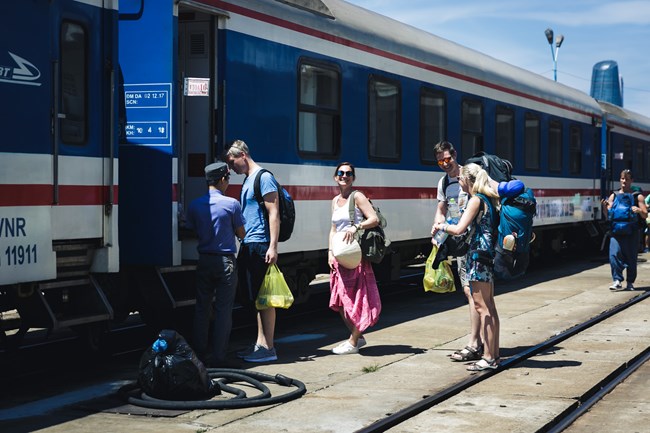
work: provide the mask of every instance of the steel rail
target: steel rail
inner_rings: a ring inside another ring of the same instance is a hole
[[[426,397],[414,404],[406,407],[361,429],[354,433],[377,433],[386,431],[402,423],[471,387],[496,374],[501,373],[535,355],[541,353],[563,341],[582,332],[595,325],[646,299],[650,296],[650,292],[646,292],[629,300],[624,303],[603,312],[599,315],[553,336],[541,343],[519,352],[501,363],[497,370],[486,370],[478,374],[471,376],[464,380],[433,395]]]

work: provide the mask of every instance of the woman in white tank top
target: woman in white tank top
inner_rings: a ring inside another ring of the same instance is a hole
[[[330,287],[331,293],[329,305],[331,309],[339,312],[346,326],[350,331],[350,338],[332,349],[334,354],[347,354],[358,353],[359,349],[367,343],[362,334],[365,330],[377,322],[381,308],[381,303],[375,277],[370,262],[363,258],[357,268],[349,270],[339,265],[332,253],[332,238],[336,232],[345,232],[344,239],[348,243],[355,242],[355,232],[376,227],[379,223],[376,213],[366,196],[358,190],[353,197],[355,202],[354,221],[350,221],[349,206],[350,195],[354,189],[355,171],[352,163],[342,162],[335,168],[334,179],[340,190],[340,194],[332,199],[332,223],[329,235],[329,242],[328,263],[331,269],[330,280]]]

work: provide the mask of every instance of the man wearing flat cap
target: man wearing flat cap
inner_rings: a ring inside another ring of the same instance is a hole
[[[243,239],[245,235],[244,221],[240,204],[236,199],[224,195],[229,183],[229,168],[225,162],[216,162],[205,167],[205,175],[208,188],[208,193],[194,200],[189,206],[186,227],[195,231],[198,237],[198,246],[199,258],[196,274],[196,301],[193,328],[193,347],[200,359],[210,366],[224,366],[232,325],[232,312],[237,286],[237,269],[236,264],[237,238]],[[215,317],[212,321],[212,345],[209,340],[211,316]]]

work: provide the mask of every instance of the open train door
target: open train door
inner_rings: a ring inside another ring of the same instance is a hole
[[[218,34],[223,20],[227,18],[227,12],[191,1],[185,2],[181,0],[179,4],[178,17],[178,70],[180,105],[180,139],[178,163],[179,189],[179,208],[182,219],[190,202],[206,192],[204,167],[219,158],[223,147],[220,141],[224,134],[221,125],[222,113],[221,94],[218,77],[219,51]],[[182,255],[184,259],[197,259],[196,240],[193,236],[181,234],[182,246]]]

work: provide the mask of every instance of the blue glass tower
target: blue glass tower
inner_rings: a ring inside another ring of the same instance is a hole
[[[593,68],[590,95],[597,100],[605,101],[618,106],[623,106],[621,83],[619,79],[619,74],[617,62],[612,60],[607,60],[596,63]]]

